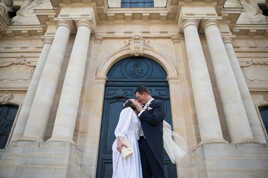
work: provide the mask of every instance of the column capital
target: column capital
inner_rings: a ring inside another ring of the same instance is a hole
[[[197,27],[198,27],[199,21],[201,20],[197,19],[184,19],[182,23],[183,24],[183,28],[185,28],[191,25],[193,25]]]
[[[94,30],[95,29],[95,25],[94,24],[91,20],[85,19],[78,19],[80,20],[76,20],[75,23],[77,27],[78,28],[79,27],[83,27],[81,26],[87,27],[91,30]]]
[[[233,35],[222,35],[223,41],[225,44],[230,43],[232,44],[232,41],[235,36]]]
[[[73,26],[73,21],[72,20],[68,20],[58,19],[57,23],[58,27],[61,27],[62,26],[67,28],[71,30]]]
[[[177,43],[181,42],[184,38],[181,34],[177,34],[172,36],[171,37],[171,41],[172,39],[173,43]]]
[[[204,28],[205,29],[209,27],[210,26],[217,26],[217,19],[206,19],[201,21],[203,29]]]
[[[43,43],[46,44],[52,44],[54,37],[55,36],[46,36],[46,35],[42,37]]]

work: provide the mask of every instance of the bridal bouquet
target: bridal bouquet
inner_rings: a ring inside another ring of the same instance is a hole
[[[133,154],[133,148],[132,148],[130,143],[129,140],[123,137],[120,137],[120,139],[124,145],[127,145],[123,147],[122,148],[121,153],[124,159],[126,159]]]

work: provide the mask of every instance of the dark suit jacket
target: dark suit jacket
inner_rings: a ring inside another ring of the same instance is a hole
[[[157,100],[153,100],[149,106],[149,107],[153,109],[149,110],[145,110],[139,117],[141,121],[141,125],[146,139],[155,157],[159,162],[162,167],[163,165],[163,158],[164,154],[163,150],[163,122],[165,115],[163,105],[163,103]]]

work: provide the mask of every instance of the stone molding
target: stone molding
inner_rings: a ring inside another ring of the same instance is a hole
[[[6,28],[7,28],[9,24],[8,9],[7,4],[6,6],[5,2],[0,1],[0,32],[6,30]]]
[[[19,57],[14,60],[5,61],[1,61],[0,64],[0,68],[4,67],[8,67],[14,65],[23,65],[31,67],[35,67],[36,61],[32,61],[31,59],[31,61],[26,59],[26,57],[22,56]]]
[[[122,57],[131,56],[131,55],[133,52],[130,48],[131,45],[129,45],[128,41],[126,41],[124,46],[115,52],[111,55],[101,64],[97,67],[97,70],[95,78],[97,80],[106,80],[106,75],[112,65],[119,61]],[[159,63],[165,70],[166,71],[168,75],[167,79],[169,80],[167,81],[173,80],[177,80],[179,79],[177,71],[174,66],[175,65],[170,64],[166,59],[154,50],[149,46],[148,45],[148,41],[147,44],[144,45],[147,46],[143,48],[143,56],[147,56]]]
[[[144,50],[147,49],[152,49],[151,45],[150,47],[150,42],[149,40],[145,40],[142,36],[138,35],[136,35],[132,37],[132,39],[124,41],[125,44],[126,45],[119,50],[130,50],[132,55],[136,56],[140,56],[144,55]]]
[[[14,95],[12,94],[0,94],[0,104],[6,104],[10,103],[10,102],[14,97]]]

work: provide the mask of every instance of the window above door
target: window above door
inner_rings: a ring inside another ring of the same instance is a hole
[[[167,1],[169,0],[108,0],[108,7],[111,8],[165,8],[167,5]]]
[[[154,1],[152,0],[121,0],[121,8],[153,8],[154,6]]]

